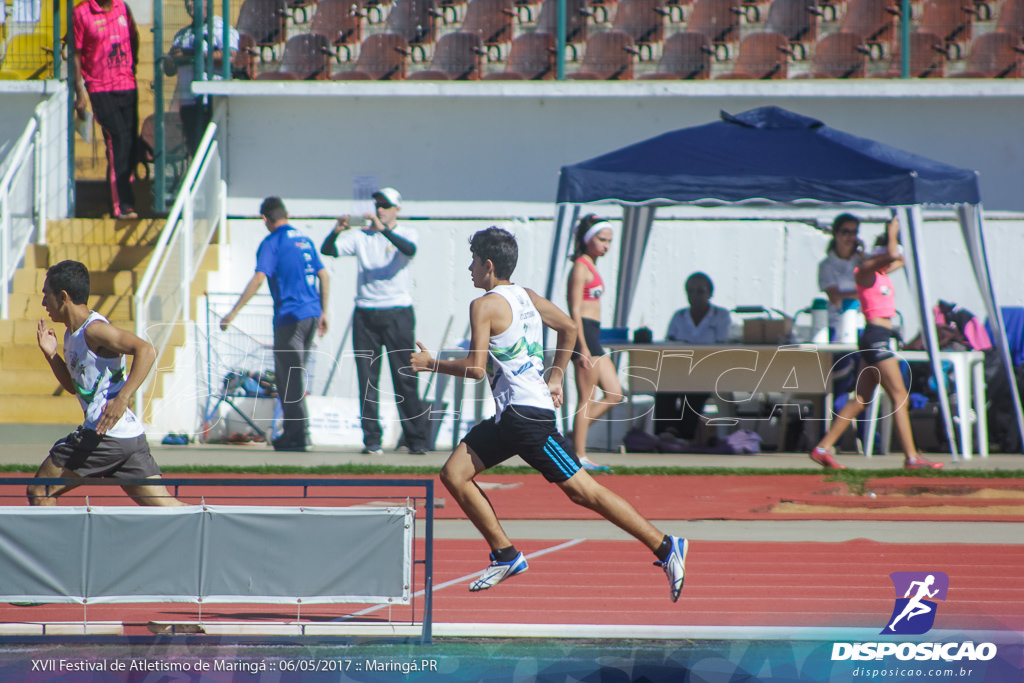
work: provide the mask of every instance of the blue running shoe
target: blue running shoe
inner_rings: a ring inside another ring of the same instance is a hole
[[[662,567],[670,583],[670,595],[673,602],[677,601],[684,585],[685,569],[685,560],[688,550],[688,540],[671,536],[671,552],[665,561],[656,561],[653,565]]]
[[[470,585],[470,591],[475,592],[488,589],[509,578],[527,571],[528,567],[527,562],[521,551],[513,560],[508,562],[499,562],[495,560],[493,554],[490,555],[491,563],[481,576]]]

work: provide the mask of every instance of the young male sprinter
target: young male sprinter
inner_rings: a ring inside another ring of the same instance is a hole
[[[37,342],[62,388],[78,397],[85,414],[84,422],[75,432],[55,443],[36,474],[36,478],[102,477],[106,478],[159,479],[161,472],[153,458],[141,423],[129,407],[131,399],[150,371],[156,359],[156,351],[152,345],[131,333],[113,326],[101,315],[89,309],[90,280],[88,270],[81,262],[65,260],[49,268],[44,284],[42,305],[53,322],[65,325],[64,358],[59,354],[56,334],[41,318],[37,327]],[[137,504],[148,506],[186,506],[173,497],[162,484],[121,487]],[[56,505],[57,497],[78,486],[70,484],[61,486],[28,485],[27,492],[31,505]],[[126,372],[125,354],[133,357],[131,369]]]
[[[496,404],[496,415],[474,427],[446,461],[440,479],[491,547],[491,564],[470,587],[471,591],[485,590],[528,569],[527,561],[507,537],[486,495],[474,481],[477,474],[518,454],[549,481],[558,485],[574,503],[589,508],[637,538],[654,552],[670,583],[671,600],[676,601],[683,586],[688,541],[664,534],[638,513],[627,501],[595,481],[581,466],[571,443],[555,429],[555,408],[563,403],[562,381],[576,338],[575,322],[549,301],[509,281],[518,258],[517,240],[507,231],[493,227],[477,232],[471,240],[472,261],[470,268],[474,286],[487,292],[470,304],[471,344],[467,358],[451,361],[434,359],[420,342],[411,359],[413,369],[478,379],[488,376]],[[558,348],[548,381],[544,379],[542,336],[543,324],[557,331]]]

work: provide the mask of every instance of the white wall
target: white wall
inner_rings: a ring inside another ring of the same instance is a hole
[[[954,165],[980,169],[993,280],[1001,305],[1024,305],[1024,272],[1017,263],[1024,250],[1024,216],[991,213],[993,209],[1024,211],[1018,180],[1024,176],[1024,132],[1016,122],[1024,97],[1024,83],[900,83],[587,84],[401,84],[232,82],[197,84],[198,90],[231,94],[217,100],[217,118],[224,135],[230,214],[228,243],[221,248],[222,268],[210,283],[210,291],[239,293],[253,273],[256,247],[267,231],[254,217],[263,196],[283,196],[297,225],[319,244],[340,212],[361,212],[368,207],[353,200],[357,181],[399,187],[405,199],[403,220],[420,231],[420,248],[412,267],[418,339],[436,350],[451,319],[446,345],[453,346],[467,330],[469,301],[477,294],[468,277],[468,237],[477,230],[495,223],[511,228],[520,238],[520,262],[513,280],[543,293],[550,254],[553,205],[559,168],[666,131],[715,120],[722,109],[733,113],[771,103],[820,118],[832,127],[892,144]],[[763,305],[794,314],[817,296],[817,266],[829,238],[811,225],[828,225],[834,213],[798,209],[770,210],[676,208],[659,211],[629,321],[631,330],[646,324],[660,340],[674,310],[686,305],[682,283],[695,269],[707,272],[715,282],[714,302],[724,306]],[[958,229],[952,216],[926,215],[924,249],[931,298],[952,300],[985,317]],[[328,370],[337,358],[341,367],[328,392],[331,396],[356,396],[350,339],[341,343],[351,312],[356,274],[352,259],[325,259],[332,274],[332,331],[319,343],[313,393],[322,393]],[[898,306],[906,317],[906,337],[918,332],[916,305],[905,278],[897,278]],[[611,319],[618,254],[614,251],[601,265],[608,286],[602,318]],[[881,231],[885,211],[866,212],[865,242]],[[614,206],[596,209],[614,220],[620,214]],[[552,298],[565,307],[564,282]]]
[[[731,217],[718,220],[711,209],[710,220],[656,220],[629,324],[631,331],[644,324],[652,329],[656,339],[662,339],[673,311],[686,305],[683,284],[693,270],[707,271],[715,283],[714,302],[722,306],[759,305],[778,308],[791,315],[808,306],[817,295],[817,263],[823,258],[828,237],[808,225],[816,216],[805,212],[805,223],[795,219],[737,220]],[[473,289],[468,272],[469,258],[468,239],[475,231],[496,223],[511,230],[519,237],[520,257],[513,281],[543,293],[550,248],[551,220],[510,221],[500,218],[405,220],[420,233],[420,247],[412,265],[414,303],[417,320],[416,337],[432,349],[440,347],[449,319],[452,323],[445,346],[454,346],[467,334],[469,302],[482,292]],[[329,396],[357,396],[350,338],[341,343],[352,310],[356,273],[354,258],[324,259],[331,276],[331,333],[317,342],[313,393],[322,394],[331,364],[339,362],[339,370],[330,387]],[[926,220],[924,255],[931,298],[957,302],[985,318],[984,306],[975,286],[957,224],[952,220]],[[1001,305],[1024,305],[1024,272],[1016,263],[1024,250],[1024,217],[989,220],[986,227],[993,277]],[[261,221],[249,219],[230,220],[229,244],[222,248],[222,269],[211,278],[209,291],[239,293],[253,274],[256,248],[267,232]],[[919,330],[915,299],[904,276],[896,276],[898,307],[905,316],[905,337],[912,338]],[[602,312],[604,321],[611,318],[618,258],[615,251],[598,263],[608,285]],[[291,222],[319,244],[333,226],[333,220],[296,218]],[[868,244],[883,228],[882,222],[867,222],[861,228]],[[553,300],[565,309],[565,283],[557,288]],[[388,392],[387,370],[383,371],[383,385]],[[832,215],[820,214],[821,221],[826,224]],[[270,334],[271,322],[267,316],[265,333]],[[421,390],[427,379],[421,376]]]
[[[382,184],[398,187],[409,201],[504,201],[553,202],[560,168],[668,131],[715,121],[722,110],[734,113],[772,104],[820,119],[832,128],[887,143],[952,165],[979,170],[985,208],[1024,211],[1024,195],[1017,189],[1024,174],[1024,128],[1019,125],[1019,113],[1024,105],[1024,82],[1000,82],[963,79],[897,81],[873,79],[861,82],[757,82],[487,83],[331,83],[215,82],[196,84],[197,91],[228,94],[220,103],[222,120],[226,121],[229,195],[254,200],[269,194],[326,201],[353,197],[353,181],[360,176],[376,176]]]

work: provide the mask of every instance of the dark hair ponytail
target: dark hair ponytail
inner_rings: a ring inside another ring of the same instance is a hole
[[[578,258],[586,252],[586,245],[584,238],[589,229],[595,224],[603,220],[594,214],[588,214],[581,219],[577,227],[574,241],[575,247],[571,259],[574,260]]]

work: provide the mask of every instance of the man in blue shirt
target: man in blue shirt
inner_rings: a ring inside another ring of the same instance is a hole
[[[234,307],[221,321],[220,328],[225,331],[238,313],[267,280],[274,303],[274,350],[276,379],[283,412],[284,433],[272,443],[275,449],[285,451],[306,451],[308,444],[308,414],[305,404],[305,366],[315,332],[323,336],[327,330],[327,310],[329,287],[329,277],[311,240],[288,224],[288,215],[282,199],[270,196],[263,201],[259,212],[270,233],[258,247],[256,271]]]

